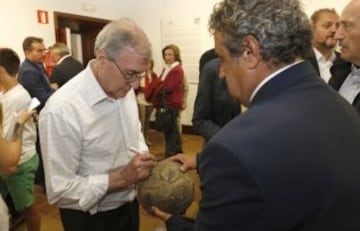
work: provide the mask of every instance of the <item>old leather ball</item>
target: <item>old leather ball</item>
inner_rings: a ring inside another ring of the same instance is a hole
[[[144,210],[151,214],[152,214],[151,207],[153,206],[157,207],[163,211],[171,214],[178,215],[184,214],[187,208],[189,207],[193,200],[194,194],[194,182],[192,178],[189,174],[181,172],[179,169],[180,164],[167,159],[157,163],[148,178],[138,183],[137,190],[137,194],[138,200]]]

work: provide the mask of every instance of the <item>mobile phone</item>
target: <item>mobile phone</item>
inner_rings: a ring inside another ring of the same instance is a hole
[[[40,105],[40,101],[35,97],[34,98],[33,97],[28,105],[27,110],[30,111],[36,108]]]

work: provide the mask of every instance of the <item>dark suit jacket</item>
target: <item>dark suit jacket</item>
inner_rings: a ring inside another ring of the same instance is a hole
[[[312,51],[307,59],[313,66],[315,68],[316,72],[318,75],[319,76],[320,76],[320,72],[317,60],[315,54],[312,49]],[[344,62],[341,60],[340,53],[336,51],[335,50],[335,55],[336,57],[333,63],[333,65],[339,63]]]
[[[360,230],[360,183],[360,121],[356,112],[346,101],[319,78],[310,63],[304,62],[295,65],[277,75],[263,86],[255,96],[248,110],[230,122],[209,141],[200,155],[198,164],[202,194],[195,226],[196,231],[242,230],[251,231],[318,231]],[[173,225],[178,216],[168,222]]]
[[[214,48],[213,48],[211,49],[210,49],[204,52],[201,56],[199,60],[199,71],[200,73],[206,63],[211,60],[218,57],[216,53]]]
[[[347,77],[351,71],[351,63],[347,62],[342,62],[344,63],[339,63],[335,65],[332,66],[330,70],[332,75],[332,76],[329,81],[329,84],[337,91],[338,91]],[[353,106],[360,115],[360,92],[355,98],[353,102],[352,103]]]
[[[51,83],[57,83],[60,87],[77,74],[81,71],[83,70],[83,65],[77,60],[70,56],[68,56],[59,64],[54,66],[50,79]]]
[[[194,106],[192,122],[195,131],[198,133],[207,141],[227,123],[240,113],[240,104],[234,100],[232,96],[229,94],[225,80],[219,78],[220,63],[218,59],[214,59],[207,62],[201,71],[199,80],[198,89]]]
[[[22,84],[32,97],[37,97],[42,104],[36,109],[39,111],[41,110],[47,100],[55,90],[50,87],[50,84],[44,68],[43,66],[34,63],[27,59],[21,64],[19,71],[18,78],[19,83]]]

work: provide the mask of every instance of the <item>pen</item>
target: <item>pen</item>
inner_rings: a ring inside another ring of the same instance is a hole
[[[135,153],[133,154],[138,155],[142,153],[137,149],[133,147],[128,148],[130,149],[130,152]],[[129,153],[129,157],[133,157],[130,155]]]

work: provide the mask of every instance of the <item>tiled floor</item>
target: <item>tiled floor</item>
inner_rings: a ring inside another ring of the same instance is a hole
[[[41,191],[39,187],[36,187],[36,203],[37,207],[41,213],[42,221],[41,231],[63,231],[62,225],[60,221],[60,216],[57,208],[53,206],[48,204],[46,197]],[[153,231],[159,227],[165,227],[162,221],[149,215],[140,208],[140,231]],[[183,149],[186,154],[194,154],[201,150],[202,146],[202,139],[198,136],[185,134],[182,138],[183,142]],[[153,144],[150,148],[151,153],[153,153],[157,158],[162,159],[164,150],[164,143],[162,134],[159,133],[153,130],[150,130],[150,140]],[[194,201],[188,210],[186,214],[191,217],[195,217],[198,207],[198,202],[200,198],[199,182],[197,176],[195,172],[190,172],[195,181],[195,196]],[[25,231],[27,230],[24,224],[15,229],[15,231]]]

